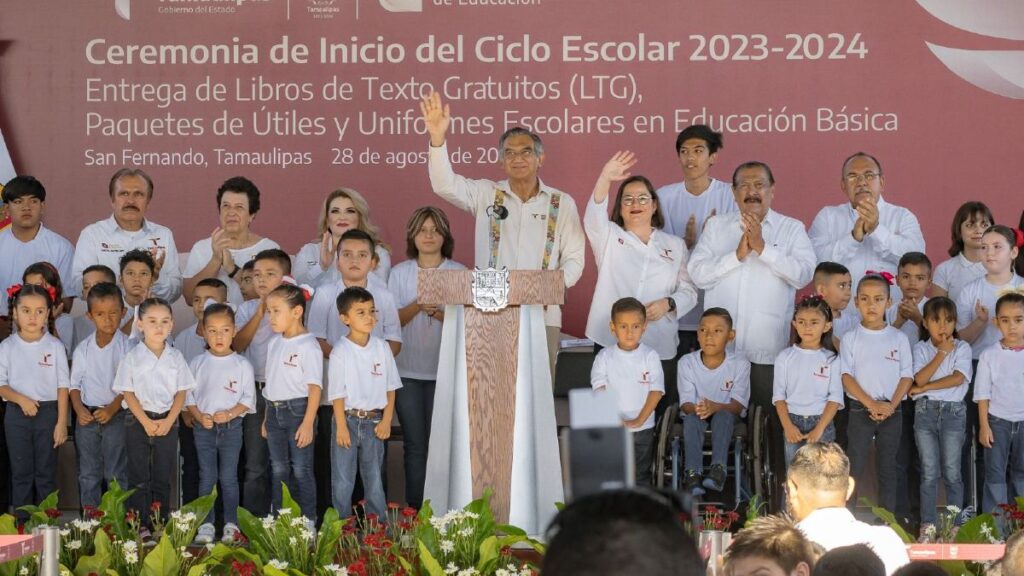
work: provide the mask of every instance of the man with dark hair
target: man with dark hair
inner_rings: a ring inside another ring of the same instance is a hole
[[[67,291],[70,280],[74,250],[69,241],[44,226],[41,221],[45,210],[46,191],[42,183],[32,176],[18,176],[9,181],[2,189],[2,199],[9,212],[12,224],[0,233],[0,288],[5,289],[14,284],[21,283],[23,273],[28,266],[37,262],[48,262],[56,268]],[[6,297],[0,299],[0,315],[6,318],[0,322],[0,341],[10,332],[10,324],[6,319],[8,304]],[[68,298],[65,307],[69,310],[72,299]]]
[[[185,267],[183,292],[187,300],[191,302],[193,290],[202,279],[217,277],[228,287],[228,301],[236,306],[244,302],[237,277],[243,265],[264,250],[279,248],[278,243],[253,233],[250,228],[260,208],[260,190],[246,177],[236,176],[225,181],[218,189],[216,194],[219,217],[219,226],[215,228],[210,237],[199,240],[192,247]]]
[[[725,554],[725,571],[730,576],[810,576],[816,557],[814,546],[790,520],[781,516],[757,517],[734,536]]]
[[[691,536],[680,519],[683,511],[674,509],[667,499],[656,493],[637,491],[606,491],[576,500],[559,512],[547,530],[548,548],[544,559],[543,576],[704,576],[704,566]]]
[[[885,565],[885,573],[890,575],[909,561],[905,546],[897,534],[888,526],[873,526],[856,520],[846,506],[847,501],[854,491],[856,481],[849,475],[850,465],[847,456],[836,443],[808,443],[797,451],[789,467],[787,482],[787,504],[788,512],[808,539],[828,550],[854,544],[867,544]]]
[[[123,168],[114,174],[110,181],[108,189],[113,211],[109,218],[91,224],[82,230],[76,245],[70,282],[64,281],[65,293],[78,296],[81,288],[83,271],[92,264],[103,264],[113,270],[119,270],[118,262],[125,253],[134,249],[148,250],[154,258],[158,280],[152,287],[152,295],[173,303],[181,295],[181,275],[179,269],[178,252],[171,229],[146,219],[146,213],[153,196],[153,184],[151,178],[141,169]]]
[[[823,207],[815,218],[809,232],[818,261],[840,262],[850,270],[854,287],[868,270],[889,272],[895,277],[900,256],[908,252],[925,252],[925,244],[918,220],[908,209],[888,203],[882,197],[885,180],[879,161],[867,152],[856,152],[843,161],[840,186],[849,201],[844,204]]]
[[[723,147],[722,134],[705,125],[690,125],[680,132],[676,138],[674,150],[683,174],[683,180],[663,186],[656,191],[661,211],[665,216],[664,232],[684,238],[687,250],[693,250],[708,219],[718,214],[735,213],[738,209],[728,182],[710,177],[709,170],[718,161],[718,153]],[[698,304],[679,319],[679,355],[693,351],[698,347],[696,332],[703,309],[704,290],[698,290]]]
[[[813,576],[885,576],[887,572],[885,566],[882,561],[869,546],[862,544],[853,545],[834,548],[821,556],[814,568]]]

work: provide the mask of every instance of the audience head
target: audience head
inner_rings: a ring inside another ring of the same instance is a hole
[[[291,260],[287,253],[276,248],[260,251],[253,259],[253,281],[254,289],[259,298],[265,297],[282,283],[283,279],[291,274]]]
[[[816,557],[814,546],[791,521],[781,516],[768,516],[755,519],[734,536],[725,554],[725,576],[810,576]]]
[[[771,207],[774,196],[775,182],[771,169],[766,163],[758,161],[749,161],[738,166],[733,173],[732,183],[734,198],[741,212],[754,215],[759,219],[763,219]]]
[[[982,262],[988,275],[1002,275],[1012,271],[1020,250],[1024,245],[1024,232],[1018,229],[1014,229],[1004,225],[996,224],[988,228],[983,234],[981,247],[982,253]]]
[[[221,229],[230,236],[234,236],[248,232],[251,224],[260,208],[260,191],[253,182],[243,176],[237,176],[228,179],[218,188],[216,198],[218,209]]]
[[[125,312],[122,292],[118,286],[111,282],[100,282],[91,287],[86,298],[87,308],[87,316],[93,323],[98,333],[107,336],[112,336],[120,326]]]
[[[119,261],[121,286],[123,286],[126,298],[131,302],[135,304],[146,296],[154,281],[156,265],[151,253],[145,250],[135,249],[124,254]]]
[[[171,306],[165,299],[154,297],[148,297],[139,304],[137,325],[147,346],[162,346],[171,335],[173,330],[173,315]]]
[[[842,167],[841,186],[853,207],[864,201],[869,201],[876,204],[884,188],[884,177],[879,161],[873,156],[865,152],[856,152],[844,160]]]
[[[455,242],[451,232],[449,220],[442,209],[427,205],[416,210],[409,219],[406,229],[406,254],[409,259],[416,259],[422,254],[435,254],[439,252],[443,258],[452,259]]]
[[[117,283],[117,277],[113,270],[106,266],[101,264],[95,264],[84,268],[82,275],[82,287],[81,298],[87,298],[92,287],[101,282]]]
[[[266,298],[266,306],[268,313],[268,320],[273,333],[286,333],[295,326],[303,326],[303,320],[309,300],[313,298],[313,290],[307,287],[294,284],[294,280],[286,276],[281,284],[269,292]]]
[[[339,294],[336,300],[336,306],[341,320],[350,330],[350,334],[368,334],[372,332],[376,324],[375,302],[372,294],[364,288],[358,287],[349,287]]]
[[[371,236],[375,245],[380,243],[380,233],[378,227],[371,222],[369,206],[363,195],[353,189],[343,187],[335,190],[327,195],[321,208],[318,230],[321,237],[326,233],[330,233],[336,244],[344,233],[350,230],[361,230]]]
[[[812,282],[816,293],[823,297],[834,312],[845,310],[852,297],[852,280],[850,272],[843,264],[827,261],[819,263],[815,269]]]
[[[46,191],[42,183],[32,176],[17,176],[6,183],[2,188],[2,201],[7,207],[11,223],[16,229],[31,230],[38,227],[42,217],[46,195]]]
[[[24,270],[21,281],[25,284],[31,284],[41,286],[45,288],[53,287],[53,304],[56,305],[60,303],[64,297],[63,292],[63,287],[59,272],[50,262],[43,261],[31,264]]]
[[[833,548],[820,557],[814,567],[813,576],[887,576],[884,564],[877,554],[868,546],[863,544]]]
[[[362,282],[374,268],[378,261],[373,238],[367,233],[361,230],[355,229],[346,231],[341,237],[338,247],[338,268],[344,281],[348,284],[352,282]]]
[[[646,177],[639,175],[634,175],[623,180],[619,187],[615,202],[609,219],[627,230],[636,227],[651,227],[662,229],[665,223],[656,191],[653,185]]]
[[[954,216],[951,227],[951,245],[948,251],[949,257],[955,257],[966,249],[977,250],[981,249],[981,241],[983,233],[994,223],[994,218],[989,208],[984,203],[976,201],[969,201],[960,206]]]
[[[871,328],[876,329],[885,323],[885,314],[891,304],[891,275],[884,276],[880,273],[871,272],[862,277],[858,283],[856,294],[856,307],[862,318],[862,323]]]
[[[581,498],[572,502],[557,515],[547,530],[548,549],[544,559],[543,576],[622,576],[631,575],[658,576],[704,576],[704,566],[693,541],[680,518],[682,511],[673,509],[669,500],[655,493],[636,491],[607,491]]]
[[[206,278],[198,282],[192,294],[192,309],[197,320],[202,321],[208,300],[218,303],[223,303],[227,301],[228,297],[226,284],[218,278],[217,277]]]
[[[837,354],[833,338],[833,317],[831,308],[823,296],[815,294],[805,296],[795,304],[792,325],[792,343],[808,345],[816,341],[824,348],[833,354]]]
[[[260,297],[256,291],[253,274],[254,270],[254,260],[248,260],[243,265],[236,279],[241,293],[245,301],[252,300]]]
[[[675,149],[686,180],[706,177],[709,170],[717,160],[719,151],[724,147],[721,133],[713,130],[706,125],[696,124],[688,126],[678,134],[675,143]]]
[[[919,338],[924,341],[935,335],[950,335],[954,338],[958,338],[958,333],[956,329],[957,317],[956,303],[951,299],[943,296],[927,299],[922,311],[922,323]]]
[[[837,443],[808,443],[799,449],[795,454],[788,470],[786,483],[787,493],[787,508],[790,515],[799,522],[819,508],[842,507],[853,492],[855,484],[854,480],[850,475],[850,461]]]

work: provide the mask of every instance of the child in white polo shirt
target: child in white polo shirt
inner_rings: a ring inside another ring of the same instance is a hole
[[[841,353],[843,386],[849,399],[848,448],[852,476],[857,479],[863,471],[873,440],[876,452],[876,467],[879,479],[879,498],[881,506],[889,510],[895,510],[899,469],[897,459],[902,431],[901,402],[913,383],[912,351],[906,335],[886,322],[885,313],[891,304],[890,281],[879,274],[867,274],[857,285],[856,306],[862,318],[861,325],[848,333],[842,340]]]
[[[983,351],[978,363],[975,383],[974,400],[978,403],[980,420],[979,442],[985,447],[985,472],[983,505],[985,511],[994,511],[997,506],[1008,501],[1007,475],[1016,495],[1024,494],[1024,454],[1024,424],[1024,361],[1024,290],[1019,288],[1000,296],[994,307],[994,322],[1003,338]]]
[[[825,261],[817,264],[812,281],[815,293],[823,298],[830,308],[832,317],[832,331],[834,341],[837,345],[845,333],[859,325],[860,318],[855,307],[849,306],[852,294],[852,281],[850,271],[843,265],[838,263]]]
[[[151,503],[161,502],[160,515],[165,518],[170,501],[170,483],[177,457],[178,439],[178,416],[184,405],[187,391],[195,387],[194,379],[182,354],[166,343],[173,329],[173,318],[170,304],[159,298],[147,298],[138,305],[138,324],[143,340],[128,352],[118,368],[113,389],[124,394],[125,403],[131,413],[126,416],[126,438],[129,485],[135,491],[129,499],[129,506],[138,512],[144,524],[151,528],[149,517]]]
[[[736,338],[731,315],[724,308],[714,307],[703,311],[697,333],[700,349],[682,357],[678,364],[677,382],[684,425],[684,488],[696,495],[703,495],[705,487],[719,492],[724,488],[729,445],[737,418],[744,414],[750,397],[750,363],[742,354],[726,351],[727,345]],[[702,480],[704,435],[710,423],[712,434],[711,468],[706,478]]]
[[[908,252],[901,257],[899,262],[895,281],[900,290],[902,297],[901,301],[893,303],[887,311],[886,316],[887,322],[899,329],[905,334],[912,346],[921,341],[922,317],[923,308],[928,299],[926,293],[931,283],[932,264],[928,256],[921,252]]]
[[[198,456],[199,476],[198,491],[200,495],[208,495],[219,482],[225,520],[223,538],[225,543],[233,542],[238,532],[237,521],[237,510],[239,503],[238,464],[243,442],[242,417],[255,412],[255,387],[252,364],[230,348],[235,334],[235,316],[231,307],[223,303],[211,303],[205,309],[202,319],[202,327],[208,350],[189,362],[197,387],[188,394],[187,405],[194,422],[194,445]],[[198,529],[196,542],[202,544],[211,543],[215,535],[215,528],[209,517]],[[199,293],[199,286],[192,295]]]
[[[124,312],[123,295],[114,283],[105,282],[90,286],[86,296],[88,311],[86,315],[94,325],[93,331],[74,351],[71,373],[70,396],[72,407],[76,414],[75,444],[78,455],[80,500],[82,507],[100,505],[102,483],[116,480],[121,486],[127,486],[127,456],[125,442],[125,414],[122,408],[123,396],[112,389],[119,364],[130,349],[127,337],[119,328]]]
[[[396,390],[402,387],[394,357],[387,342],[371,334],[377,322],[374,297],[365,288],[353,287],[345,290],[337,297],[336,304],[341,321],[350,329],[348,335],[334,344],[329,363],[330,397],[334,411],[334,431],[335,443],[332,447],[333,495],[334,507],[342,518],[347,518],[351,511],[351,500],[357,473],[361,476],[366,502],[366,511],[384,519],[387,512],[381,472],[384,454],[384,442],[390,437]]]
[[[596,356],[591,373],[591,385],[596,390],[610,390],[616,395],[624,424],[632,433],[636,478],[636,485],[651,485],[652,474],[655,422],[654,410],[665,392],[664,376],[659,355],[654,349],[641,342],[647,323],[645,306],[636,298],[628,297],[618,300],[612,305],[609,326],[617,341],[616,346],[602,349]]]

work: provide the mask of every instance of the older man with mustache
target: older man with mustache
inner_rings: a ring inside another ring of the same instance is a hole
[[[789,344],[789,326],[794,307],[795,292],[811,280],[816,262],[813,248],[801,221],[779,214],[771,209],[775,191],[775,182],[770,166],[754,161],[741,164],[733,173],[732,188],[739,212],[717,215],[709,219],[688,263],[688,271],[694,283],[705,292],[705,308],[720,307],[727,309],[735,320],[736,349],[751,361],[751,404],[771,408],[774,357]]]

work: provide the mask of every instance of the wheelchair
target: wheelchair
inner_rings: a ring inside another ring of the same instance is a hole
[[[769,414],[762,406],[754,406],[748,410],[746,417],[739,419],[735,425],[726,468],[728,480],[721,496],[731,495],[734,508],[756,496],[760,502],[768,504],[770,511],[778,501],[778,480],[774,466],[783,455],[772,453],[778,451],[769,440]],[[654,459],[654,482],[656,487],[682,491],[683,465],[683,424],[679,406],[669,406],[656,424],[656,439]],[[703,453],[706,462],[711,452],[711,428],[704,434]]]

